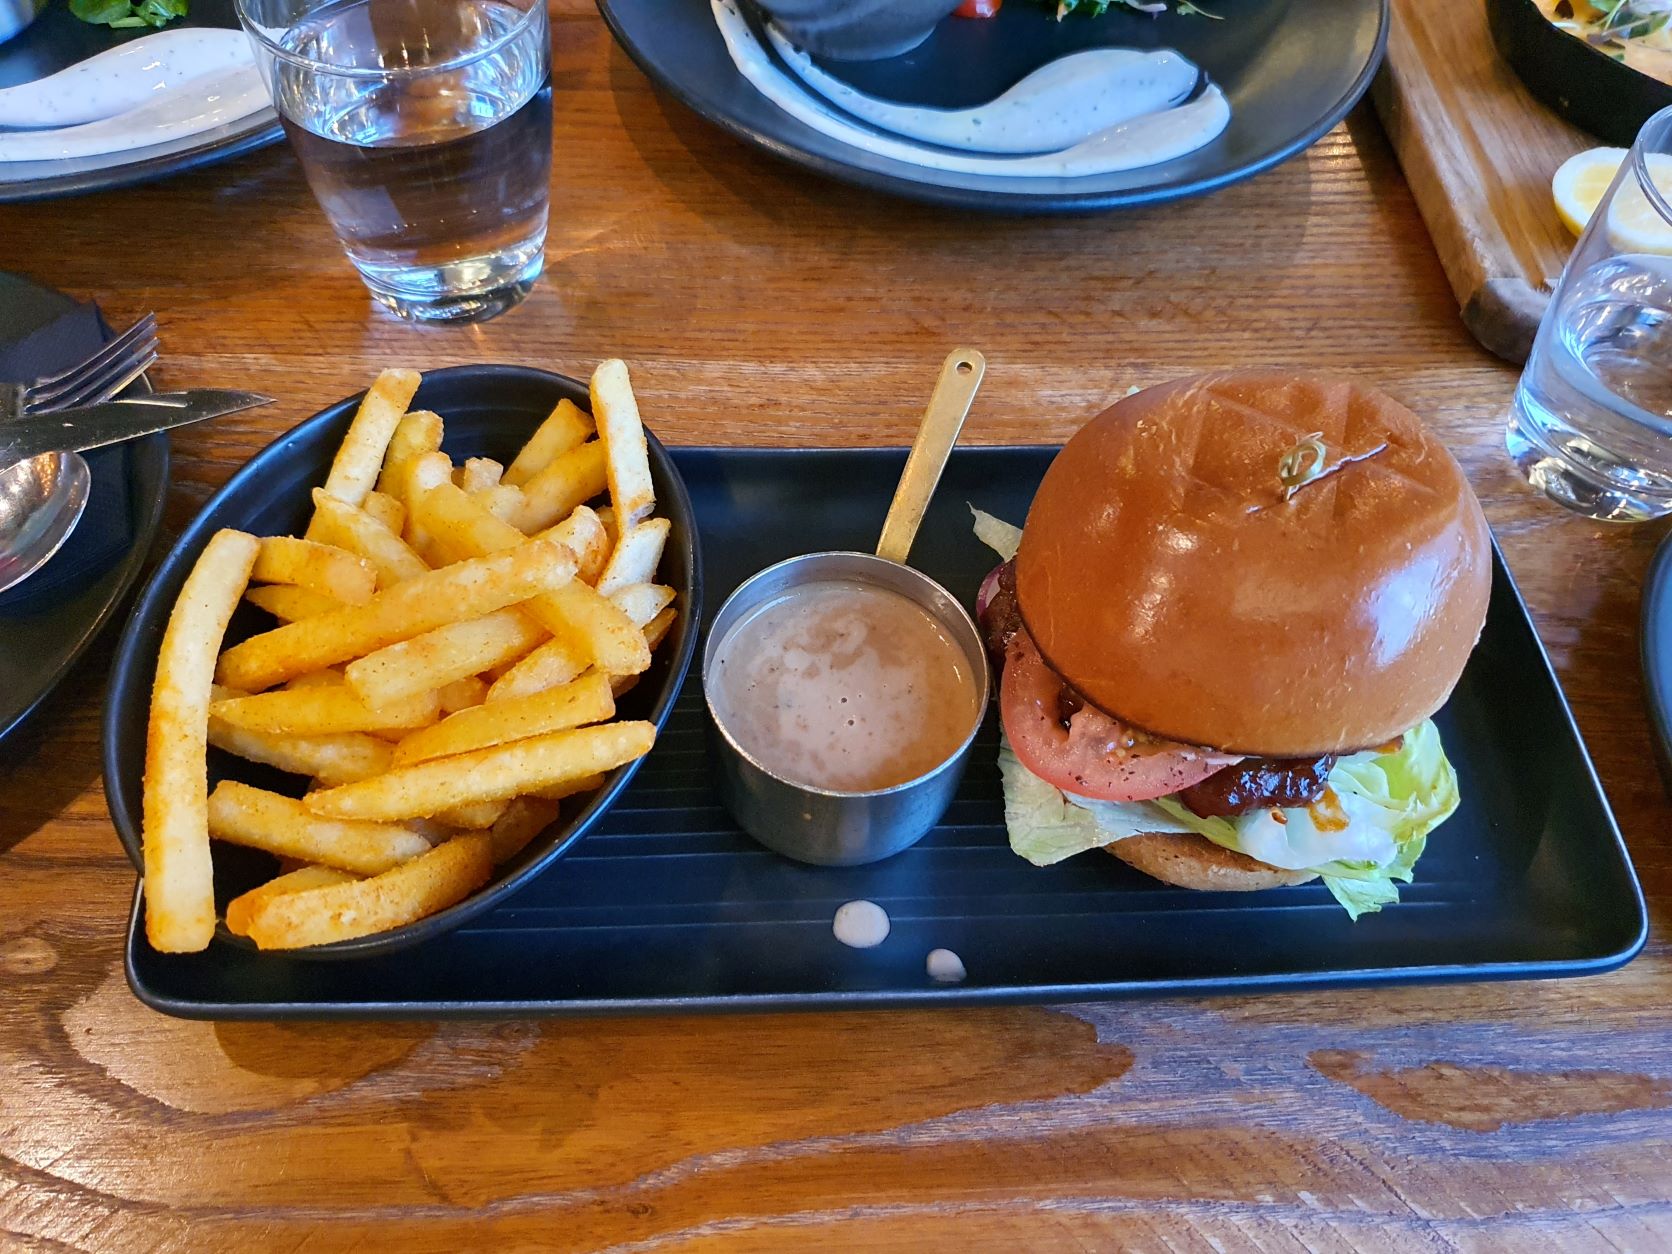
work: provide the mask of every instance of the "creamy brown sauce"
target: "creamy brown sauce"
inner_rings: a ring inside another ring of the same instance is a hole
[[[978,684],[965,653],[930,613],[898,592],[861,582],[833,581],[803,586],[755,610],[729,632],[716,652],[708,696],[718,720],[745,752],[773,773],[796,783],[838,791],[870,791],[899,785],[929,772],[956,752],[978,721]]]

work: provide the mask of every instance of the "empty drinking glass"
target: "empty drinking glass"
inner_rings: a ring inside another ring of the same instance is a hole
[[[1636,521],[1672,513],[1672,207],[1664,190],[1672,187],[1672,108],[1648,120],[1575,247],[1546,311],[1513,401],[1506,437],[1511,456],[1532,484],[1566,507],[1598,519]]]
[[[543,268],[551,162],[550,46],[544,0],[237,0],[238,15],[249,34],[280,117],[317,199],[373,296],[403,317],[422,320],[480,319],[512,307],[525,296]]]

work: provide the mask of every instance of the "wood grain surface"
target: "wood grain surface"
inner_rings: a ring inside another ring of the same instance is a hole
[[[1476,0],[1393,0],[1387,63],[1372,95],[1449,279],[1466,325],[1485,347],[1517,364],[1525,359],[1548,299],[1574,241],[1559,220],[1551,201],[1551,178],[1568,156],[1601,143],[1560,118],[1533,97],[1493,47],[1483,4]]]
[[[1471,341],[1382,130],[1366,110],[1287,166],[1202,201],[1113,216],[1055,220],[974,217],[904,205],[824,183],[746,151],[653,93],[582,0],[562,0],[554,32],[557,172],[548,274],[524,308],[479,328],[413,328],[373,309],[335,246],[288,153],[280,148],[159,186],[0,212],[0,265],[99,299],[115,321],[157,310],[166,354],[158,384],[251,386],[283,402],[179,437],[169,523],[175,529],[255,448],[388,365],[512,361],[581,373],[609,353],[631,360],[648,420],[670,441],[798,445],[904,443],[949,346],[981,346],[990,370],[965,434],[975,441],[1056,441],[1131,386],[1246,362],[1350,372],[1384,387],[1427,416],[1465,463],[1554,656],[1652,901],[1654,932],[1646,953],[1617,974],[1582,980],[1040,1008],[849,1015],[438,1024],[280,1025],[176,1022],[141,1008],[124,985],[120,948],[133,877],[105,815],[96,745],[108,641],[0,757],[0,1234],[21,1249],[451,1250],[489,1246],[575,1250],[994,1249],[1646,1250],[1672,1248],[1672,814],[1651,759],[1637,660],[1639,581],[1663,527],[1610,528],[1563,514],[1517,482],[1499,436],[1514,373]]]

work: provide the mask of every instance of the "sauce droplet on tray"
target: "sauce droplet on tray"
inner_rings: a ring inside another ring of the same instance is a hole
[[[834,913],[833,932],[837,940],[850,947],[864,949],[878,946],[889,935],[890,923],[887,913],[876,903],[866,900],[855,900],[844,904]]]

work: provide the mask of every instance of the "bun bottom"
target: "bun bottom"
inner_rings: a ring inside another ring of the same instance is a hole
[[[1317,878],[1314,872],[1276,868],[1194,834],[1143,833],[1104,846],[1105,850],[1137,870],[1162,881],[1183,888],[1207,891],[1251,891],[1301,884]]]

